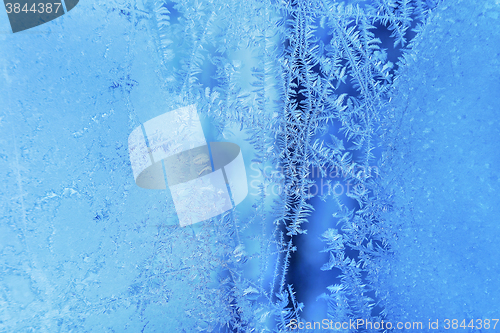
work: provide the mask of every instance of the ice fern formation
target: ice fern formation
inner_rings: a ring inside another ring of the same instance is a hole
[[[203,226],[194,237],[206,244],[191,253],[205,253],[197,258],[186,258],[207,271],[215,271],[217,276],[205,276],[192,283],[197,299],[178,308],[182,317],[188,316],[191,321],[179,321],[179,328],[186,330],[246,332],[286,332],[292,330],[291,319],[300,320],[304,304],[296,295],[288,277],[290,261],[296,251],[302,251],[294,241],[297,235],[306,233],[312,206],[314,178],[310,177],[311,170],[318,170],[323,175],[334,171],[343,176],[327,184],[330,189],[348,183],[350,190],[339,196],[334,190],[321,194],[320,199],[336,209],[336,215],[327,217],[332,228],[325,229],[322,238],[330,258],[321,269],[336,271],[339,277],[320,297],[328,303],[328,319],[347,322],[351,318],[364,318],[379,321],[385,318],[384,295],[377,293],[378,275],[383,263],[391,254],[392,236],[386,233],[380,213],[390,209],[390,199],[378,182],[378,166],[380,159],[381,112],[388,100],[388,93],[396,77],[397,58],[403,59],[411,48],[411,39],[437,3],[431,0],[369,0],[361,1],[299,0],[268,1],[210,0],[162,1],[149,1],[148,9],[153,15],[152,31],[161,57],[164,85],[173,107],[196,103],[200,114],[214,124],[214,135],[221,138],[235,130],[244,131],[253,150],[251,161],[261,177],[255,186],[257,190],[245,214],[228,213]],[[185,230],[177,229],[171,237],[181,239],[188,237]],[[279,188],[278,193],[270,193],[269,188]],[[264,170],[278,170],[269,174]]]

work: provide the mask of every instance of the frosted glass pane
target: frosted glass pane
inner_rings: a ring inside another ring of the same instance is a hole
[[[150,0],[62,1],[64,15],[48,0],[36,1],[37,12],[22,4],[36,2],[4,0],[0,23],[0,332],[279,332],[314,331],[399,332],[395,322],[424,322],[421,331],[446,332],[444,319],[466,321],[467,331],[493,330],[500,306],[500,226],[499,81],[500,7],[498,0],[381,0],[304,1]],[[358,319],[374,323],[373,328],[358,327]],[[394,329],[376,328],[381,318]]]

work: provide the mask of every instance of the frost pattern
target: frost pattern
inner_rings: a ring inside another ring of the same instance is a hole
[[[245,280],[261,297],[251,307],[235,298],[235,307],[244,313],[266,313],[266,327],[285,332],[292,318],[299,320],[304,304],[297,300],[292,285],[287,283],[290,260],[295,250],[294,237],[307,231],[302,227],[314,209],[310,202],[312,181],[309,176],[310,170],[338,170],[354,189],[348,193],[349,199],[357,203],[357,208],[350,209],[336,195],[326,195],[321,198],[338,207],[337,220],[342,226],[340,233],[332,229],[324,233],[331,259],[322,269],[340,268],[342,284],[329,288],[331,293],[322,297],[332,304],[331,318],[371,318],[375,300],[367,295],[376,288],[376,273],[388,253],[386,237],[378,222],[380,212],[388,209],[388,203],[373,198],[382,198],[374,174],[360,171],[373,169],[381,110],[385,105],[394,74],[394,64],[388,60],[386,50],[380,47],[379,31],[389,30],[395,48],[407,46],[407,31],[428,14],[430,2],[404,0],[349,3],[331,1],[235,2],[186,3],[158,1],[151,3],[158,27],[157,43],[162,51],[165,67],[170,74],[168,88],[183,99],[203,105],[203,111],[219,121],[218,129],[221,133],[235,125],[248,133],[255,152],[252,162],[260,164],[260,172],[271,166],[282,171],[267,178],[249,216],[234,225],[242,227],[240,238],[259,239],[260,248],[250,260],[258,259],[261,268],[257,281]],[[256,55],[243,64],[231,60],[242,50]],[[270,197],[266,189],[276,185],[285,190],[279,195]],[[259,321],[249,316],[247,322],[239,318],[238,323],[255,323]],[[214,73],[210,81],[202,76],[207,71]],[[359,251],[359,258],[353,258],[345,253]],[[250,331],[249,327],[236,325],[232,328]],[[251,231],[264,230],[257,238]],[[340,303],[344,304],[341,311],[333,306]],[[250,87],[245,85],[245,78],[250,81]],[[255,225],[256,221],[262,224],[258,229]],[[271,267],[271,278],[266,278]],[[269,221],[274,229],[268,229]]]
[[[232,0],[138,1],[82,2],[64,17],[36,28],[33,34],[3,35],[0,58],[5,86],[0,95],[7,105],[0,117],[1,222],[0,331],[77,332],[201,332],[289,332],[291,319],[300,321],[306,305],[290,282],[290,262],[299,250],[296,237],[305,234],[315,208],[311,203],[315,196],[337,210],[321,236],[330,259],[321,268],[339,275],[318,299],[328,303],[328,318],[337,321],[361,318],[374,321],[417,316],[402,294],[417,283],[395,283],[390,273],[403,274],[405,258],[398,242],[415,230],[412,210],[412,193],[420,183],[408,176],[395,185],[390,179],[405,172],[397,159],[409,152],[429,149],[432,141],[410,149],[397,136],[422,130],[422,139],[433,129],[410,126],[404,104],[410,104],[404,82],[419,56],[418,42],[427,35],[430,17],[439,23],[447,2],[411,0],[337,1],[330,0],[244,1]],[[155,115],[196,103],[209,141],[239,141],[249,172],[258,172],[256,185],[249,184],[252,195],[238,207],[199,225],[180,229],[170,191],[146,192],[135,186],[129,161],[127,139],[131,131]],[[350,190],[341,196],[332,193],[314,194],[311,190],[317,183],[310,170],[320,170],[322,175],[334,170],[343,176],[327,187],[350,183]],[[496,7],[491,0],[477,13],[494,19]],[[477,317],[492,314],[467,308],[466,315]],[[489,177],[494,191],[496,178],[485,165],[484,177]],[[479,212],[495,207],[494,199],[485,201]],[[413,272],[411,279],[433,276],[428,272]],[[424,297],[417,302],[420,315],[425,312]],[[467,165],[475,166],[479,159],[470,159]],[[281,188],[280,193],[270,193],[269,188]],[[494,224],[483,226],[494,234]],[[423,75],[414,87],[428,79]]]

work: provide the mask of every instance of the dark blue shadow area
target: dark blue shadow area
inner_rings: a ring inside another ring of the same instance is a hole
[[[295,236],[294,243],[297,247],[297,251],[292,254],[287,282],[293,285],[298,301],[306,304],[301,317],[307,321],[320,321],[327,318],[327,302],[318,298],[321,294],[328,293],[327,287],[341,282],[339,269],[325,270],[320,270],[329,260],[330,254],[324,251],[326,243],[320,240],[322,235],[329,228],[336,229],[342,235],[342,225],[337,225],[338,219],[333,217],[334,213],[338,212],[335,202],[330,197],[323,201],[320,197],[330,190],[327,185],[327,181],[331,181],[332,185],[339,181],[342,188],[342,193],[339,192],[339,200],[350,210],[359,211],[359,205],[357,201],[345,196],[348,186],[347,182],[340,174],[333,177],[329,170],[326,175],[321,175],[318,170],[311,170],[309,178],[314,180],[316,184],[310,190],[315,196],[308,202],[315,208],[309,218],[309,223],[303,227],[308,233]],[[394,39],[391,35],[392,31],[382,24],[374,24],[375,28],[371,31],[382,41],[378,44],[380,51],[388,55],[386,60],[394,64],[389,74],[393,75],[397,71],[399,59],[402,55],[401,45],[394,46]],[[365,152],[360,150],[348,150],[353,145],[341,130],[341,121],[334,120],[329,126],[326,133],[316,134],[312,141],[318,139],[331,142],[330,136],[334,136],[343,143],[350,153],[354,162],[362,159]],[[341,83],[335,91],[335,95],[346,94],[351,97],[359,97],[359,92],[353,87],[350,74],[345,83]],[[376,147],[372,152],[374,158],[371,162],[370,166],[378,169],[377,165],[382,155],[383,147],[380,147],[380,140],[375,133],[372,144]],[[330,44],[331,36],[326,28],[321,28],[318,21],[318,27],[315,33],[318,42],[324,46]],[[359,251],[347,248],[344,253],[350,258],[359,261]],[[300,108],[300,102],[307,98],[298,92],[304,88],[301,83],[298,83],[296,100]],[[406,35],[408,42],[416,35],[411,29],[415,27],[415,20]],[[377,298],[374,291],[369,291],[365,294],[377,303]],[[380,314],[381,308],[375,305],[371,315],[376,316]],[[324,77],[319,65],[313,66],[313,71]],[[366,281],[366,272],[362,272],[361,280]]]

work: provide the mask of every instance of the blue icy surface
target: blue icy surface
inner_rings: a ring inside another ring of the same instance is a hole
[[[390,134],[386,137],[388,158],[384,176],[388,187],[394,191],[394,211],[386,215],[389,228],[394,237],[395,260],[387,263],[385,281],[388,298],[386,309],[392,321],[421,321],[427,329],[429,321],[439,319],[442,332],[445,319],[457,319],[460,325],[465,318],[468,326],[471,320],[498,319],[500,306],[500,250],[500,176],[500,6],[498,2],[445,1],[432,15],[430,23],[417,38],[395,85],[395,91],[387,113]],[[480,321],[475,321],[476,327],[461,331],[480,332]]]
[[[80,2],[71,12],[53,21],[21,33],[11,35],[5,11],[0,22],[0,184],[0,332],[160,332],[231,331],[230,322],[234,331],[271,331],[297,314],[310,318],[358,319],[352,295],[345,296],[328,315],[325,304],[313,305],[321,289],[299,300],[312,310],[300,311],[301,305],[293,303],[286,275],[287,255],[301,250],[301,258],[313,262],[320,254],[306,249],[321,248],[325,245],[297,247],[295,242],[281,240],[277,221],[293,219],[277,196],[263,194],[262,188],[250,185],[248,201],[232,213],[191,228],[180,228],[168,192],[145,191],[135,185],[129,161],[127,139],[132,130],[149,119],[198,98],[201,115],[218,121],[206,134],[208,140],[239,140],[246,162],[253,161],[252,148],[259,149],[261,161],[246,169],[249,181],[260,180],[261,168],[280,169],[266,160],[280,156],[275,139],[287,129],[282,100],[274,90],[282,69],[298,72],[297,57],[293,69],[281,53],[271,51],[286,38],[273,35],[284,20],[270,21],[271,3],[231,1],[186,1],[176,8],[161,1],[116,1]],[[500,316],[500,252],[497,245],[500,239],[500,153],[500,3],[496,0],[478,1],[441,1],[400,64],[390,100],[379,112],[383,150],[380,187],[391,194],[387,212],[370,226],[378,228],[390,247],[372,273],[370,296],[381,301],[374,314],[394,322],[421,321],[426,328],[428,321],[494,319]],[[339,228],[327,208],[309,219],[313,229]],[[279,174],[264,180],[273,186],[282,183],[284,176]],[[364,119],[342,114],[353,128]],[[365,286],[360,278],[349,285],[350,290],[362,290]],[[322,154],[311,151],[311,156],[301,156],[305,165]],[[315,37],[308,34],[312,54],[317,48]],[[235,139],[230,136],[242,128],[249,131]],[[297,108],[297,125],[306,120]],[[302,88],[314,92],[316,81]],[[323,283],[331,286],[339,281],[334,279]],[[311,14],[303,5],[301,15]],[[362,81],[374,83],[368,75]],[[241,142],[251,136],[251,144]],[[300,143],[312,147],[312,141]],[[369,196],[374,201],[384,197]]]

